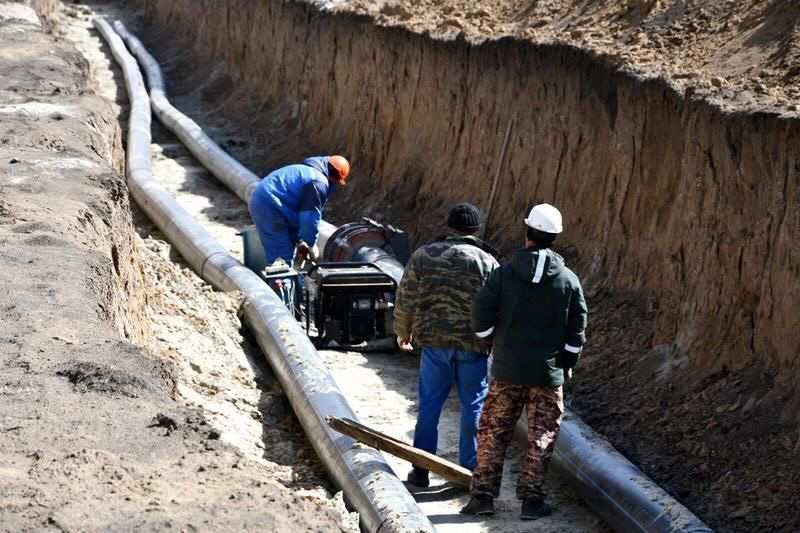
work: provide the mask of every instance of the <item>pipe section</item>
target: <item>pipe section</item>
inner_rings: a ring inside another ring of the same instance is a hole
[[[233,290],[235,287],[226,272],[241,265],[201,227],[195,223],[191,215],[178,205],[176,201],[153,180],[150,155],[151,129],[151,117],[146,90],[135,59],[127,53],[124,44],[105,20],[96,18],[95,25],[109,44],[116,61],[122,66],[127,90],[130,97],[130,120],[128,128],[128,147],[126,161],[127,182],[132,196],[198,274],[218,289],[225,291]]]
[[[584,499],[588,505],[618,531],[637,533],[712,533],[710,528],[620,454],[604,439],[597,434],[576,415],[568,411],[564,419],[554,455],[553,466]],[[365,232],[351,228],[340,232],[333,226],[323,221],[318,244],[327,256],[348,260],[378,260],[385,271],[399,283],[403,270],[402,264],[386,252],[386,243],[373,243],[374,234],[365,238]],[[131,36],[132,48],[148,70],[148,79],[156,82],[160,90],[158,107],[165,109],[166,96],[163,90],[163,79],[157,64],[136,39]],[[227,172],[222,164],[218,174],[214,169],[221,165],[206,167],[225,183],[233,183],[231,189],[247,202],[248,196],[237,191],[246,190],[244,180],[249,179],[242,171]],[[192,135],[202,135],[202,144],[213,142],[201,132]],[[172,121],[178,129],[187,121]],[[205,158],[200,156],[189,145],[195,155],[205,164]],[[277,344],[267,346],[272,350],[280,349]],[[183,139],[187,134],[172,130]]]
[[[618,531],[633,532],[649,532],[712,533],[711,529],[689,510],[656,484],[622,455],[606,440],[597,434],[576,415],[568,411],[565,416],[558,439],[552,463],[556,471],[566,479],[570,479],[570,486],[602,517]],[[517,427],[518,435],[524,440],[527,436],[527,423],[522,418]]]
[[[246,203],[259,181],[259,177],[241,164],[218,146],[202,129],[197,123],[174,107],[167,98],[163,75],[158,63],[142,44],[140,40],[130,33],[121,21],[114,21],[114,28],[141,65],[146,77],[150,93],[150,104],[158,120],[169,130],[179,138],[200,163],[228,187],[235,194]]]
[[[241,291],[245,297],[244,313],[291,403],[312,445],[334,480],[343,490],[347,499],[359,512],[362,525],[366,530],[381,533],[433,532],[434,528],[380,453],[330,429],[325,422],[325,416],[356,418],[354,413],[305,333],[277,295],[254,273],[242,265],[211,237],[153,180],[150,157],[151,121],[149,99],[135,59],[129,54],[120,38],[105,20],[97,18],[94,24],[109,45],[116,60],[122,66],[131,105],[127,152],[127,173],[132,195],[198,273],[219,289]]]
[[[323,261],[328,262],[364,262],[374,264],[385,273],[393,278],[398,286],[404,269],[398,258],[400,250],[391,244],[393,238],[402,237],[402,245],[407,253],[408,243],[405,233],[390,226],[385,226],[365,217],[361,222],[349,223],[333,229],[333,232],[324,239],[324,246],[319,244]],[[327,233],[331,228],[326,228]]]

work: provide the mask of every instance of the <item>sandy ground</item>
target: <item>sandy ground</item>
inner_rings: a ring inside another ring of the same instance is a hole
[[[412,438],[416,414],[415,405],[418,358],[397,354],[363,354],[348,352],[324,351],[323,355],[340,383],[359,383],[348,399],[361,420],[381,430],[408,441]],[[209,175],[172,136],[156,125],[152,150],[155,177],[206,229],[235,255],[241,257],[241,238],[236,234],[250,221],[244,204]],[[190,369],[202,365],[199,370],[187,372],[188,384],[178,388],[184,397],[211,411],[211,421],[229,429],[234,445],[257,453],[259,442],[248,428],[247,409],[256,399],[247,393],[247,382],[234,407],[221,401],[243,386],[231,383],[231,377],[249,373],[248,366],[239,362],[228,367],[218,363],[209,365],[209,358],[195,352],[188,363]],[[459,516],[458,511],[467,499],[466,495],[442,490],[443,480],[434,477],[434,489],[418,494],[418,502],[441,531],[521,531],[524,525],[517,519],[519,508],[513,496],[513,482],[519,467],[515,450],[508,464],[503,496],[498,503],[499,515],[491,520],[475,520]],[[605,526],[556,481],[550,480],[551,497],[558,510],[552,517],[524,526],[525,531],[606,531]],[[207,126],[211,118],[193,93],[174,98],[177,106],[207,128],[207,132],[224,146],[230,143],[230,128]],[[442,418],[441,455],[452,460],[456,456],[458,405],[451,399]],[[160,334],[168,349],[180,352],[183,338],[190,334],[180,312],[177,317],[167,317],[166,332]],[[231,301],[208,308],[209,295],[205,296],[200,315],[204,319],[215,312],[223,313]],[[402,478],[411,465],[389,456],[388,460]],[[147,246],[166,258],[166,249],[164,243]],[[209,353],[220,348],[218,343],[209,342]],[[193,306],[192,302],[180,301],[179,307]],[[196,343],[198,333],[193,330],[192,334]],[[196,315],[195,307],[187,314]],[[225,299],[221,294],[213,299]]]
[[[90,64],[62,34],[45,34],[32,11],[20,5],[0,2],[0,283],[0,511],[0,531],[155,531],[338,530],[341,517],[317,483],[305,483],[302,453],[287,449],[255,455],[226,435],[243,431],[219,429],[207,421],[203,411],[178,398],[191,385],[181,368],[147,339],[187,324],[168,321],[174,315],[192,316],[196,331],[208,338],[176,343],[186,355],[196,343],[207,360],[200,370],[210,375],[216,362],[235,381],[247,376],[252,385],[257,372],[248,367],[245,358],[230,358],[240,340],[221,297],[198,299],[205,289],[187,282],[185,291],[169,297],[181,299],[178,313],[170,313],[167,300],[147,286],[153,272],[167,285],[181,269],[158,270],[165,249],[156,242],[136,244],[124,182],[119,172],[122,153],[116,115],[121,111],[94,93],[97,89],[114,99],[107,58],[100,54],[97,38],[83,27],[61,26],[87,49]],[[258,411],[265,421],[263,429],[277,432],[275,441],[292,445],[303,437],[280,424],[289,412],[279,397],[265,391],[231,394],[251,401],[242,412]],[[203,327],[203,314],[223,317],[219,328]],[[141,248],[148,265],[142,270],[136,247]],[[284,467],[276,462],[281,457],[299,467]],[[220,395],[234,387],[219,383]],[[80,20],[80,13],[72,8],[73,20]]]

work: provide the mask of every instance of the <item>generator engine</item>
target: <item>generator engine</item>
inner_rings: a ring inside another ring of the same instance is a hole
[[[306,327],[308,335],[320,346],[336,345],[343,346],[353,346],[392,336],[393,329],[392,318],[396,281],[372,263],[358,262],[317,263],[307,273],[305,279],[306,307]],[[316,335],[312,335],[311,328],[312,320]]]

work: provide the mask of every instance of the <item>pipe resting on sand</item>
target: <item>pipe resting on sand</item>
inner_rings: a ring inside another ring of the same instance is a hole
[[[153,180],[150,155],[151,123],[149,99],[137,62],[105,19],[97,18],[94,24],[109,45],[116,60],[122,68],[131,105],[128,135],[126,171],[131,194],[197,273],[220,290],[240,290],[245,297],[244,311],[260,345],[287,395],[312,445],[333,479],[342,489],[347,499],[359,513],[363,527],[370,532],[391,533],[433,532],[434,528],[380,453],[330,429],[325,422],[325,416],[356,418],[353,411],[305,333],[277,295],[255,274],[234,258],[217,242],[166,192]],[[198,143],[208,142],[207,153],[214,154],[221,151],[192,121],[181,137],[186,143],[194,143],[193,153],[198,149]],[[247,185],[251,182],[249,174],[241,165],[229,165],[231,158],[225,160],[215,159],[217,172],[223,171]],[[247,191],[245,186],[239,192],[246,197]]]

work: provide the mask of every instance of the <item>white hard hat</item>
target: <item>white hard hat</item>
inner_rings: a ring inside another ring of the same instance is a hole
[[[559,210],[552,205],[544,203],[534,206],[531,210],[528,216],[524,221],[527,226],[545,233],[558,234],[563,231],[562,216]]]

